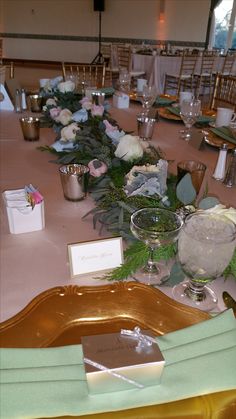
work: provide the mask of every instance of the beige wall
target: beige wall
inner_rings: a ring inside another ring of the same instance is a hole
[[[205,39],[210,0],[165,0],[165,22],[159,22],[160,0],[105,0],[105,10],[102,14],[102,37],[109,37],[168,40],[198,42],[204,42]],[[0,30],[6,33],[59,35],[74,36],[98,36],[98,19],[99,13],[93,11],[93,0],[0,0],[0,9],[1,13]],[[94,42],[64,41],[4,38],[3,53],[5,57],[17,58],[51,60],[90,61],[95,56],[98,49],[98,44]]]

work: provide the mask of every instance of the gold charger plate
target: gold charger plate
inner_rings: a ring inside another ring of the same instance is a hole
[[[129,95],[130,100],[134,101],[142,103],[141,102],[141,95],[136,91],[134,90],[130,92]],[[157,96],[160,98],[166,99],[170,99],[168,100],[175,102],[177,100],[177,96],[166,94],[161,94]]]
[[[218,148],[220,148],[224,143],[228,145],[228,149],[234,149],[236,146],[236,145],[218,136],[210,130],[208,129],[204,129],[203,131],[204,137],[204,141],[209,145]]]
[[[143,328],[150,329],[158,336],[209,319],[209,314],[200,311],[176,302],[165,295],[157,289],[135,282],[123,282],[95,287],[80,287],[73,285],[52,288],[42,293],[35,298],[20,312],[15,316],[0,324],[0,347],[45,347],[60,346],[80,343],[80,337],[84,335],[113,332],[119,331],[122,327],[133,328],[136,324]],[[80,419],[159,419],[208,418],[223,419],[235,417],[236,391],[227,391],[164,404],[113,412],[109,412],[93,415],[79,416]]]
[[[168,99],[175,101],[177,100],[177,96],[175,95],[163,94],[159,94],[161,95],[157,95],[161,98]]]
[[[163,118],[166,119],[178,121],[182,121],[181,117],[177,115],[176,115],[168,110],[167,107],[160,107],[158,110],[159,115]],[[209,116],[214,117],[216,114],[217,113],[213,110],[203,109],[202,111],[202,115],[205,116]]]
[[[159,116],[165,119],[176,121],[181,121],[182,123],[182,120],[180,116],[176,115],[175,114],[170,112],[166,107],[162,107],[158,108],[158,110]]]

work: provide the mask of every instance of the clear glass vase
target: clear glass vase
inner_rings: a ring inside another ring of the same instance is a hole
[[[183,303],[206,311],[210,311],[214,309],[217,303],[217,295],[206,285],[210,282],[221,275],[230,262],[234,253],[236,242],[236,225],[224,216],[213,213],[207,213],[203,211],[199,211],[196,213],[188,216],[180,233],[178,243],[178,258],[184,272],[187,276],[189,280],[176,285],[173,289],[173,295],[175,299]]]

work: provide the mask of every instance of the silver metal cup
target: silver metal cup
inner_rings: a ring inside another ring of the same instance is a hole
[[[72,201],[79,201],[83,199],[86,195],[89,168],[86,166],[78,164],[67,164],[69,165],[64,165],[59,168],[59,170],[63,191],[65,199]]]
[[[152,137],[154,129],[154,124],[155,126],[156,119],[143,114],[137,116],[138,132],[139,137],[143,140],[150,140]]]
[[[99,92],[92,92],[91,95],[92,99],[92,103],[96,105],[103,105],[105,100],[105,93],[101,92],[97,91]]]

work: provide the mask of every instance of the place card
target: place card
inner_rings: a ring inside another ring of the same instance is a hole
[[[69,244],[68,249],[71,277],[73,278],[80,275],[100,271],[106,271],[110,269],[113,269],[119,266],[123,263],[123,254],[122,237],[117,237],[115,238],[104,239],[93,241],[85,242],[74,244]]]
[[[0,84],[0,110],[4,110],[13,111],[14,109],[14,107],[8,94],[3,84]]]

